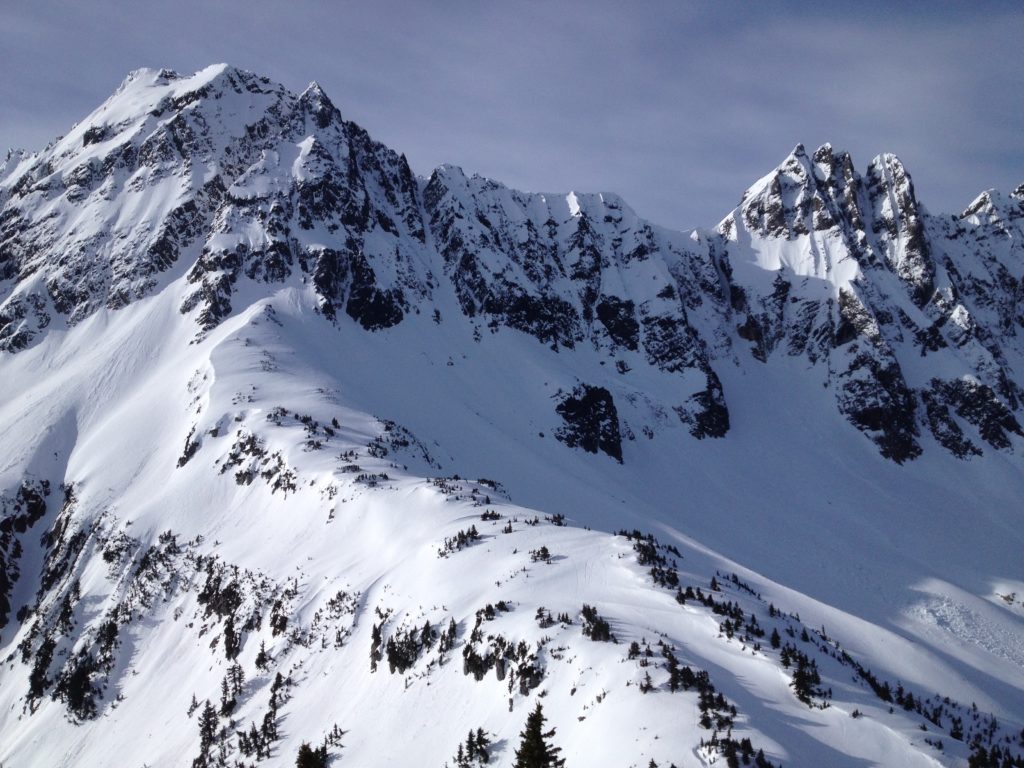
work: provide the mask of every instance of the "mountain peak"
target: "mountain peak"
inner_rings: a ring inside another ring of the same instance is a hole
[[[266,78],[228,64],[222,63],[206,67],[190,75],[183,75],[169,69],[142,68],[132,71],[110,97],[96,110],[75,128],[80,132],[90,127],[100,129],[113,124],[144,120],[147,114],[159,116],[172,109],[179,110],[210,98],[219,99],[224,93],[245,94],[275,93],[281,95],[287,93],[283,87]]]
[[[174,83],[184,83],[191,87],[200,87],[208,83],[227,78],[235,78],[256,77],[253,73],[245,71],[226,63],[218,63],[203,68],[189,75],[184,75],[172,69],[166,68],[140,67],[129,72],[115,92],[115,95],[126,91],[168,86]]]
[[[833,159],[834,153],[833,147],[830,143],[826,143],[822,145],[814,152],[813,157],[814,162],[819,163],[831,163]]]
[[[299,96],[299,103],[307,107],[316,120],[319,127],[324,128],[333,121],[341,119],[340,113],[318,82],[313,80]]]
[[[905,215],[916,215],[919,207],[911,176],[900,159],[894,153],[883,153],[874,157],[868,167],[866,176],[869,193],[873,198],[883,195],[890,197],[889,205],[896,209],[902,209]]]
[[[1024,185],[1021,185],[1008,195],[997,189],[988,189],[979,194],[960,215],[959,219],[969,219],[976,223],[986,222],[991,223],[1016,219],[1024,215],[1022,209],[1024,201]]]
[[[122,90],[133,85],[152,85],[156,84],[165,85],[170,81],[180,79],[181,75],[177,72],[173,70],[164,68],[140,67],[129,72],[122,82],[118,90]]]
[[[812,167],[811,160],[808,156],[805,146],[799,142],[776,169],[776,173],[781,173],[803,179],[808,178],[811,174]]]
[[[998,196],[998,191],[994,189],[989,189],[980,193],[960,214],[960,218],[966,218],[981,213],[987,213],[992,211],[996,204],[995,198]]]
[[[462,185],[467,183],[469,178],[462,167],[456,164],[444,163],[434,168],[429,177],[429,181],[443,183],[449,187],[453,182]]]
[[[887,152],[883,152],[874,157],[869,164],[869,168],[887,169],[897,173],[907,174],[906,168],[900,159],[895,153]]]
[[[317,80],[311,80],[300,96],[310,95],[312,97],[322,98],[326,99],[327,97],[325,92]]]

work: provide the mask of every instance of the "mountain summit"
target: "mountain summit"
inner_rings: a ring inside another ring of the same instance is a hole
[[[10,155],[0,170],[0,568],[0,762],[207,765],[291,764],[305,742],[344,764],[511,764],[525,721],[540,701],[568,765],[844,764],[948,765],[1024,759],[1024,619],[1021,517],[1024,385],[1024,193],[982,192],[961,215],[931,215],[897,157],[881,154],[860,174],[847,152],[799,145],[712,229],[678,233],[644,220],[615,194],[526,194],[445,164],[425,178],[339,111],[315,81],[299,95],[249,72],[218,64],[187,77],[168,70],[136,69],[101,107],[40,153]]]

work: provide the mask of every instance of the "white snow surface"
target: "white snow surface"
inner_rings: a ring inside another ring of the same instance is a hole
[[[50,482],[47,512],[29,531],[11,596],[11,621],[0,633],[0,764],[14,766],[189,766],[199,754],[202,702],[219,703],[227,669],[227,621],[203,595],[213,573],[238,586],[241,688],[209,760],[250,765],[235,733],[263,723],[276,672],[288,679],[277,712],[279,736],[261,765],[293,765],[300,743],[321,743],[336,724],[345,734],[328,748],[335,765],[450,765],[469,729],[490,734],[492,765],[511,766],[526,715],[540,702],[569,766],[725,766],[725,755],[701,744],[727,731],[703,728],[696,689],[671,692],[661,645],[711,681],[737,711],[730,732],[784,766],[965,766],[970,748],[949,733],[953,715],[981,731],[994,715],[998,737],[1024,754],[1024,593],[1021,444],[964,461],[936,448],[903,465],[887,460],[822,397],[830,375],[801,356],[750,360],[735,333],[711,344],[732,424],[723,440],[695,440],[670,409],[691,389],[688,378],[646,365],[641,353],[585,345],[559,350],[506,327],[491,333],[463,313],[429,246],[405,237],[400,255],[379,230],[365,247],[392,260],[374,263],[382,285],[417,284],[443,321],[417,310],[396,326],[369,333],[343,314],[333,323],[318,312],[314,288],[297,272],[276,283],[240,283],[229,317],[203,335],[181,307],[195,287],[184,272],[199,253],[190,249],[137,300],[39,328],[39,341],[19,352],[0,352],[0,495],[12,499],[24,482]],[[241,125],[237,116],[296,99],[266,81],[261,93],[220,90],[215,110],[202,101],[204,120],[224,118],[203,166],[108,192],[119,204],[74,209],[56,200],[40,211],[69,249],[90,241],[111,262],[211,177]],[[771,188],[770,173],[724,222],[735,283],[766,294],[780,271],[792,277],[799,299],[830,301],[864,274],[835,229],[814,229],[798,240],[762,236],[744,226],[743,209]],[[157,70],[136,70],[110,100],[49,149],[52,173],[69,177],[128,135],[157,132],[159,107],[239,74],[219,64],[188,78]],[[446,165],[437,171],[453,197],[514,233],[606,214],[604,238],[637,236],[646,225],[615,195],[526,195]],[[768,636],[744,641],[721,628],[722,616],[657,584],[622,529],[654,533],[681,582],[736,605],[817,661],[823,694],[803,703]],[[39,636],[56,638],[49,678],[81,650],[95,654],[102,625],[113,616],[119,629],[108,669],[95,673],[97,716],[78,718],[52,690],[34,701],[27,697]],[[583,382],[599,382],[613,394],[624,433],[623,461],[570,449],[557,440],[556,397]],[[657,309],[663,288],[707,238],[650,227],[666,255],[605,272],[603,290]],[[233,198],[260,201],[317,172],[313,133],[256,159],[227,189]],[[527,691],[490,668],[479,681],[462,666],[466,648],[487,648],[489,635],[525,644],[543,678]],[[427,622],[439,633],[455,620],[453,649],[423,648],[407,670],[390,672],[387,657],[371,672],[371,637],[378,626],[385,640]],[[992,354],[967,340],[906,367],[908,382],[923,384]],[[947,708],[937,722],[878,698],[863,675],[835,658],[842,651],[880,679]],[[1006,198],[984,192],[954,228],[1005,220]],[[607,619],[617,642],[596,642],[583,635],[585,604]],[[800,149],[776,171],[799,183],[815,170]],[[491,274],[513,275],[519,266],[486,249],[480,259]],[[443,556],[445,540],[474,525],[481,538]],[[1,204],[29,161],[0,172]],[[690,312],[691,322],[709,328],[720,311],[705,303]],[[1020,243],[1012,241],[998,257],[1021,275]],[[39,543],[45,531],[82,535],[54,549]],[[42,276],[0,284],[23,295],[40,288]],[[501,601],[508,607],[481,621],[481,641],[473,642],[478,612]],[[238,241],[240,232],[225,223],[206,246]],[[300,236],[329,247],[336,235],[316,228]],[[108,138],[82,146],[87,129],[110,125]],[[257,248],[267,232],[249,224],[241,238]],[[899,287],[899,307],[913,318],[922,313]],[[651,658],[627,658],[632,641],[653,649]],[[889,174],[895,158],[881,155],[873,164]],[[989,269],[963,252],[965,271]],[[893,251],[893,275],[904,265],[902,245]],[[629,375],[611,371],[615,358],[629,363]],[[314,83],[301,98],[325,98]],[[272,660],[256,668],[261,643]],[[557,619],[541,627],[540,607]],[[530,558],[543,545],[551,562]]]

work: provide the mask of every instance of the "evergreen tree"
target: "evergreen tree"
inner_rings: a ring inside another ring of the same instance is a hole
[[[209,764],[211,750],[217,740],[218,718],[217,713],[210,701],[206,700],[199,719],[200,753],[193,761],[193,768],[206,768]]]
[[[647,671],[644,678],[641,682],[639,687],[641,692],[646,694],[650,692],[654,689],[653,682],[650,675],[650,671]]]
[[[236,631],[234,621],[234,616],[229,614],[225,622],[224,635],[224,646],[225,654],[228,660],[233,660],[237,658],[241,648],[241,635]]]
[[[256,667],[260,670],[266,670],[268,663],[269,657],[266,651],[264,641],[261,640],[261,644],[255,660]]]
[[[327,750],[325,745],[317,748],[312,748],[308,743],[304,743],[299,747],[296,764],[296,768],[326,768],[327,764]]]
[[[563,768],[566,761],[558,756],[562,749],[549,744],[547,740],[552,738],[556,732],[554,728],[544,732],[545,719],[540,702],[537,702],[535,710],[529,715],[524,730],[520,733],[521,739],[519,749],[515,751],[516,761],[513,768]]]
[[[226,676],[222,679],[221,688],[221,704],[220,713],[224,716],[229,716],[234,710],[236,703],[235,697],[231,695],[228,682],[228,677]]]
[[[209,700],[206,700],[199,722],[200,742],[200,747],[203,752],[207,752],[214,742],[216,738],[218,719],[216,711]]]
[[[476,730],[476,745],[477,759],[482,763],[488,763],[490,756],[487,748],[490,746],[490,741],[486,734],[481,727]]]

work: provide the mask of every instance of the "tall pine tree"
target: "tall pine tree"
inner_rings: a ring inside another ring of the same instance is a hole
[[[540,702],[537,702],[535,710],[528,716],[525,727],[521,734],[521,740],[519,748],[515,751],[516,761],[513,768],[563,768],[565,764],[565,759],[557,757],[562,750],[548,743],[555,733],[554,728],[544,732],[545,719]]]

